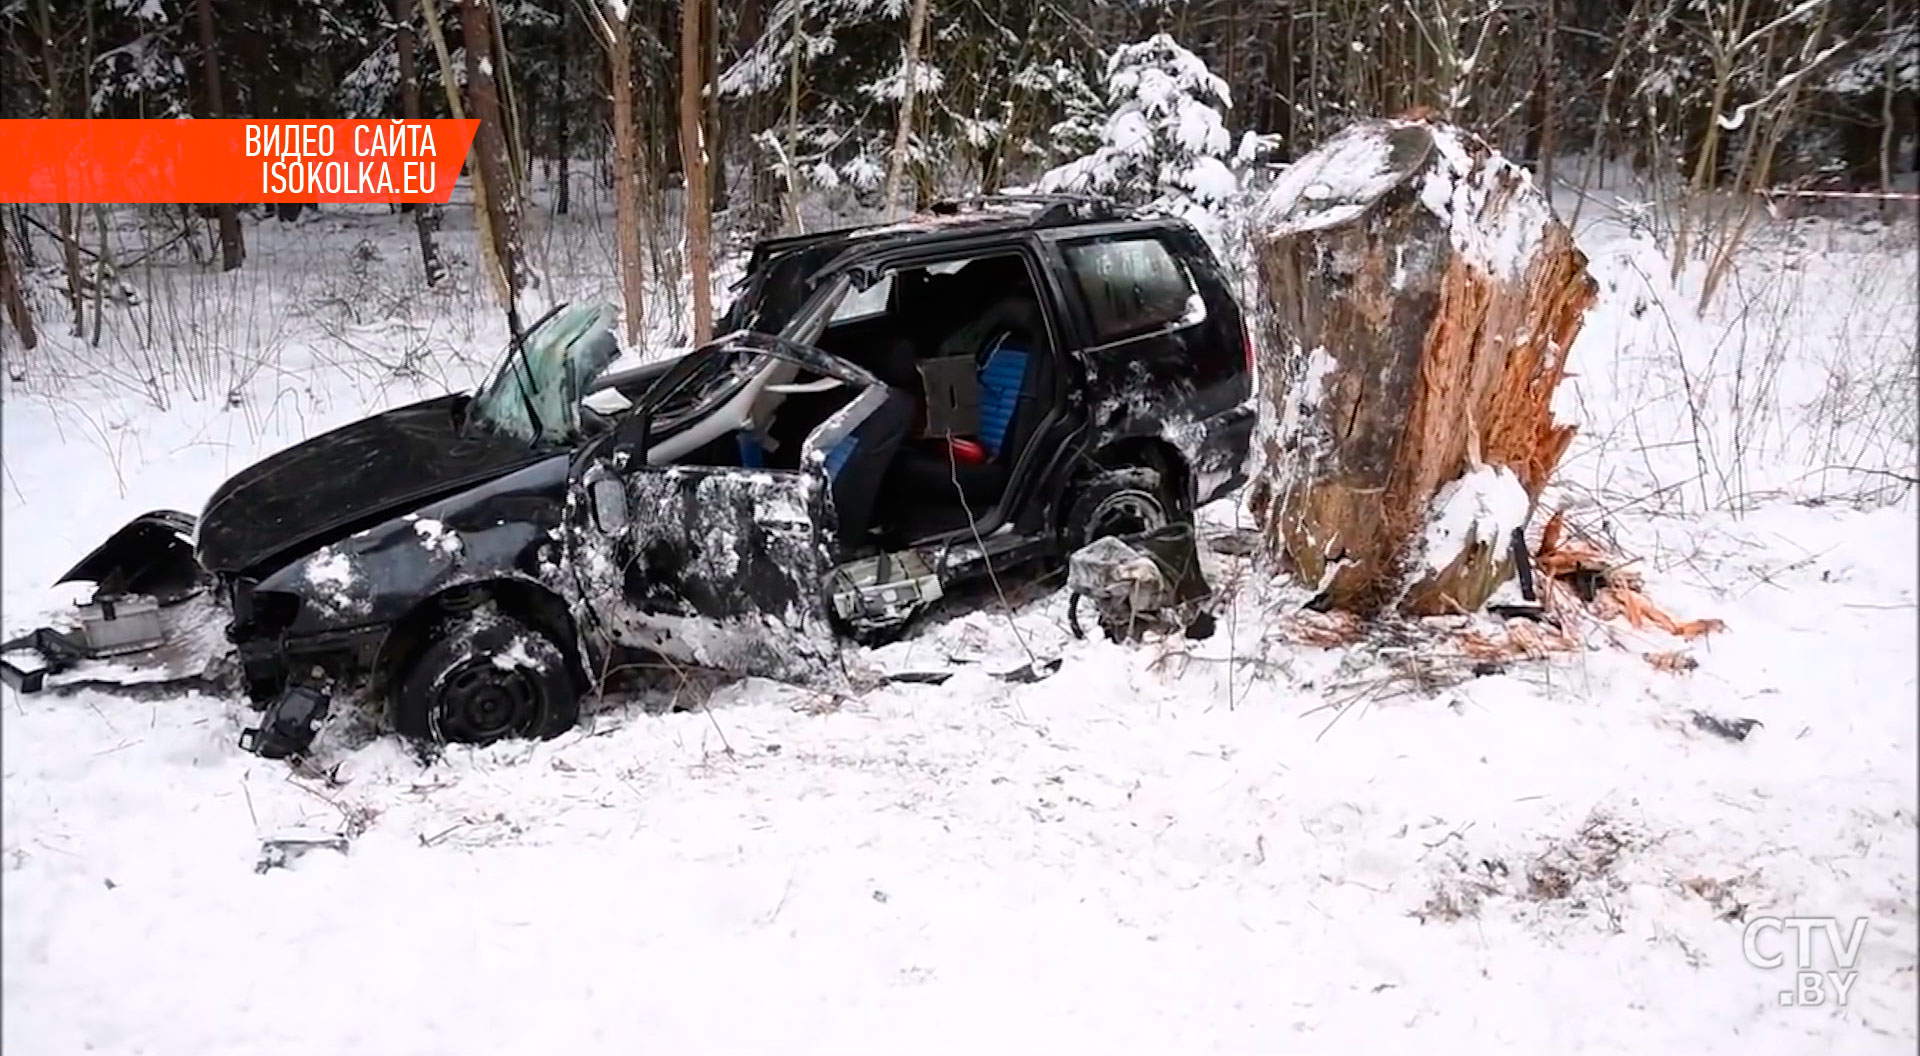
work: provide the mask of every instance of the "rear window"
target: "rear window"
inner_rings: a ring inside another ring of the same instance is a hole
[[[1195,321],[1204,315],[1204,307],[1185,270],[1155,236],[1138,236],[1129,238],[1071,243],[1062,246],[1065,258],[1089,309],[1097,343],[1105,343],[1157,330],[1174,323]]]

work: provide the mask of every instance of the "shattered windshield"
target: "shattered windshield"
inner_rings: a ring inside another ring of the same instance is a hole
[[[491,427],[526,442],[569,443],[579,428],[579,403],[589,384],[614,357],[619,347],[613,332],[615,313],[609,304],[562,305],[541,318],[526,332],[522,342],[510,345],[499,366],[475,396],[471,414]]]

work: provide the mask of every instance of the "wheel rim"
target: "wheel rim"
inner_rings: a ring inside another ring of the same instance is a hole
[[[1142,534],[1157,530],[1167,524],[1166,513],[1158,499],[1149,493],[1137,491],[1126,491],[1113,494],[1100,502],[1090,518],[1088,541],[1112,535]]]
[[[490,658],[476,658],[452,670],[441,684],[434,712],[442,739],[455,743],[486,743],[529,730],[545,707],[544,691],[528,670],[518,667],[502,668],[493,664]]]

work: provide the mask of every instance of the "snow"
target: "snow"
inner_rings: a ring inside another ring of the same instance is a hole
[[[1482,465],[1442,487],[1431,502],[1431,517],[1421,540],[1427,568],[1437,573],[1446,569],[1474,542],[1491,546],[1498,554],[1515,528],[1525,528],[1532,502],[1517,476],[1505,466]]]
[[[1195,199],[1203,201],[1224,202],[1231,198],[1238,189],[1238,179],[1225,163],[1215,157],[1203,156],[1195,159],[1179,181],[1184,186],[1190,189]]]
[[[1298,357],[1299,374],[1293,392],[1287,398],[1275,425],[1275,435],[1298,436],[1303,434],[1298,430],[1301,416],[1313,412],[1327,395],[1326,380],[1339,365],[1324,347],[1317,346]],[[1308,443],[1318,442],[1321,438],[1316,434],[1304,434]],[[1271,412],[1264,404],[1261,413],[1265,415]]]
[[[1396,161],[1392,136],[1414,128],[1431,128],[1432,151],[1419,192],[1420,203],[1447,224],[1450,242],[1461,255],[1500,278],[1515,277],[1530,261],[1552,214],[1546,198],[1535,189],[1529,173],[1495,153],[1476,162],[1459,130],[1447,125],[1425,126],[1403,121],[1378,120],[1353,124],[1282,171],[1266,192],[1256,211],[1256,222],[1268,238],[1281,238],[1340,225],[1364,214],[1376,200],[1409,175],[1405,161]]]
[[[307,565],[306,576],[309,583],[324,590],[343,594],[354,586],[358,578],[350,558],[343,552],[335,548],[329,547],[318,551]]]
[[[530,653],[527,639],[523,636],[516,636],[506,648],[492,656],[492,665],[503,670],[512,670],[518,668],[539,671],[545,670],[545,664]]]
[[[1442,126],[1434,130],[1435,160],[1423,182],[1419,199],[1426,208],[1448,223],[1450,242],[1461,255],[1501,279],[1516,279],[1530,263],[1553,215],[1547,198],[1534,187],[1530,173],[1494,152],[1476,163],[1457,129]]]
[[[461,552],[463,545],[459,535],[450,529],[441,521],[430,518],[412,519],[414,529],[424,545],[430,550],[448,556],[454,556]]]
[[[1297,402],[1309,406],[1317,406],[1324,395],[1325,379],[1337,368],[1337,363],[1325,349],[1317,346],[1308,355],[1308,360]]]
[[[233,698],[0,697],[0,953],[5,1051],[178,1054],[519,1052],[1216,1051],[1778,1054],[1911,1052],[1916,1039],[1916,583],[1916,511],[1884,473],[1912,474],[1912,229],[1872,234],[1825,222],[1776,225],[1741,259],[1741,296],[1700,317],[1646,239],[1609,217],[1579,233],[1602,289],[1562,391],[1581,434],[1546,502],[1631,554],[1652,598],[1678,616],[1724,619],[1687,675],[1653,670],[1637,652],[1684,647],[1658,632],[1434,690],[1380,692],[1385,663],[1368,649],[1294,646],[1276,632],[1308,590],[1208,554],[1214,584],[1235,598],[1213,639],[1127,647],[1068,635],[1061,590],[1004,578],[1006,595],[847,661],[872,670],[954,670],[944,686],[897,684],[832,698],[759,680],[667,686],[591,705],[581,726],[553,741],[450,750],[433,762],[347,721],[323,735],[322,778],[241,753],[233,738],[258,717]],[[406,273],[411,224],[382,210],[331,209],[296,229],[250,222],[247,267],[213,279],[171,262],[188,293],[226,305],[236,328],[187,348],[162,410],[123,365],[143,361],[117,323],[99,352],[49,326],[46,353],[5,390],[0,568],[10,629],[71,600],[47,581],[127,517],[159,506],[195,510],[225,476],[305,435],[475,378],[503,337],[481,290],[420,291]],[[1733,902],[1750,918],[1801,914],[1868,919],[1856,984],[1844,1009],[1782,1007],[1792,970],[1749,966]],[[260,840],[291,831],[350,837],[347,854],[318,851],[259,874]],[[1503,526],[1512,510],[1497,471],[1456,492]],[[364,279],[325,266],[365,237],[387,249]],[[1764,723],[1734,743],[1695,727],[1694,710]],[[1029,686],[991,677],[1039,658],[1059,657],[1060,672]],[[471,240],[454,208],[442,247],[468,277]],[[1226,502],[1204,510],[1206,535],[1251,523]],[[570,291],[608,280],[585,266],[552,282]],[[580,244],[606,220],[577,200]],[[1314,351],[1300,392],[1316,392],[1326,353]]]
[[[1834,69],[1826,78],[1826,87],[1841,94],[1854,95],[1885,91],[1890,80],[1898,91],[1912,91],[1920,82],[1920,29],[1910,23],[1888,27],[1880,33],[1878,43]]]
[[[1351,126],[1285,169],[1268,189],[1257,211],[1257,221],[1269,237],[1281,237],[1340,225],[1362,214],[1378,197],[1400,181],[1405,174],[1394,164],[1387,133],[1393,125],[1377,123]]]
[[[1101,194],[1123,200],[1148,201],[1207,228],[1238,189],[1239,178],[1225,162],[1235,148],[1221,111],[1231,106],[1227,84],[1208,70],[1204,61],[1165,34],[1117,49],[1108,64],[1106,92],[1109,111],[1096,150],[1043,173],[1035,185],[1039,191]],[[1263,142],[1256,136],[1243,150],[1253,150]]]

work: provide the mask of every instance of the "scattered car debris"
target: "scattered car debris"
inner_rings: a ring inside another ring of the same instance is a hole
[[[936,685],[942,685],[951,678],[954,672],[950,671],[910,671],[906,672],[891,673],[885,676],[885,681],[889,683],[923,684]]]
[[[1564,510],[1556,512],[1542,528],[1541,539],[1534,552],[1532,565],[1549,581],[1544,592],[1552,595],[1556,587],[1575,596],[1594,618],[1604,621],[1620,616],[1637,629],[1650,625],[1682,639],[1694,639],[1725,630],[1725,624],[1717,619],[1676,620],[1644,596],[1644,578],[1589,541],[1567,534]],[[1571,606],[1553,605],[1548,606],[1564,612]]]
[[[1747,718],[1724,719],[1702,711],[1690,710],[1689,714],[1695,727],[1730,741],[1743,742],[1753,729],[1765,725],[1758,720]]]
[[[0,679],[20,693],[36,693],[72,680],[84,681],[89,661],[117,661],[123,669],[144,669],[142,681],[179,681],[206,673],[204,658],[175,655],[192,651],[191,635],[179,622],[205,622],[197,607],[184,621],[176,620],[187,602],[202,598],[208,583],[194,559],[191,542],[197,520],[178,511],[154,511],[133,519],[70,569],[58,582],[91,581],[96,585],[91,599],[69,615],[65,627],[43,627],[0,644]]]
[[[999,680],[1017,684],[1029,684],[1041,681],[1060,670],[1061,662],[1057,657],[1047,659],[1035,660],[1009,671],[994,675]]]
[[[1684,640],[1698,639],[1725,629],[1718,619],[1677,620],[1653,604],[1644,593],[1644,578],[1591,542],[1568,534],[1563,510],[1549,518],[1528,561],[1515,556],[1516,567],[1527,570],[1521,581],[1523,593],[1529,586],[1539,601],[1513,605],[1488,605],[1488,614],[1502,621],[1498,631],[1463,624],[1456,632],[1462,651],[1480,660],[1535,659],[1586,648],[1594,631],[1620,648],[1632,647],[1618,632],[1617,619],[1633,630],[1655,629]],[[1653,668],[1678,674],[1697,669],[1698,660],[1680,650],[1658,650],[1641,655]],[[1359,633],[1350,625],[1342,624],[1341,637]]]
[[[291,686],[264,710],[260,726],[243,730],[239,743],[243,749],[269,759],[283,759],[301,754],[309,747],[330,710],[330,688],[322,673],[317,670],[314,679]]]
[[[79,662],[93,655],[87,644],[50,627],[36,629],[28,634],[0,643],[0,676],[4,676],[5,684],[22,693],[35,693],[43,690],[47,676],[66,672]]]
[[[1071,554],[1068,562],[1069,624],[1075,637],[1085,637],[1078,618],[1079,601],[1085,597],[1093,606],[1100,626],[1111,641],[1132,640],[1145,630],[1178,631],[1199,639],[1212,634],[1212,621],[1202,609],[1213,593],[1203,574],[1191,524],[1170,524],[1150,532],[1100,537]]]

